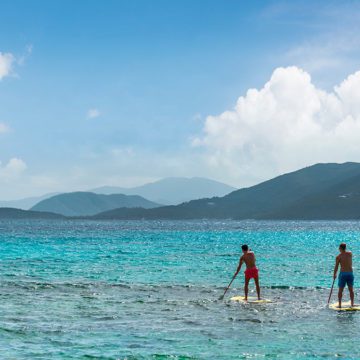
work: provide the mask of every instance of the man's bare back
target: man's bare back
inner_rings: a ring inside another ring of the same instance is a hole
[[[248,269],[252,268],[256,266],[256,260],[254,252],[253,252],[250,250],[241,256],[240,261],[240,262],[243,261],[246,265],[247,269]]]
[[[340,271],[343,272],[351,272],[353,271],[352,264],[352,252],[350,251],[346,251],[342,253],[341,253],[337,256],[336,261],[339,262],[340,266]]]

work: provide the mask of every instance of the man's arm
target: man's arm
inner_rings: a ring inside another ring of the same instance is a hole
[[[236,277],[239,272],[242,266],[243,262],[243,257],[242,255],[239,261],[239,264],[236,271],[235,275]]]
[[[340,263],[340,259],[338,255],[336,258],[336,262],[335,264],[333,278],[336,279],[337,275],[338,268]]]

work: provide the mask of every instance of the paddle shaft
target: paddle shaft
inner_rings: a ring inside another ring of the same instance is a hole
[[[225,291],[223,295],[222,294],[222,298],[223,298],[230,287],[232,283],[235,279],[237,275],[237,273],[235,273],[231,281]]]
[[[334,277],[331,289],[328,300],[328,305],[330,302],[330,301],[332,294],[335,281],[335,279]]]

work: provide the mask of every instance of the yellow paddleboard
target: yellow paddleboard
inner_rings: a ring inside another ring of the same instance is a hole
[[[338,306],[338,302],[334,303],[330,305],[329,306],[330,309],[338,311],[360,311],[360,306],[359,304],[355,304],[354,307],[351,307],[351,302],[349,301],[347,302],[342,302],[342,306],[340,309]]]
[[[258,304],[267,303],[271,303],[272,301],[268,299],[263,299],[259,300],[255,297],[248,297],[248,298],[246,301],[244,296],[236,296],[229,299],[232,301],[234,301],[244,303],[251,303]]]

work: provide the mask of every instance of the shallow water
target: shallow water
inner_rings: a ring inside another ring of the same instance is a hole
[[[341,313],[327,309],[326,304],[332,280],[332,271],[339,241],[346,241],[354,253],[355,273],[360,249],[360,222],[274,222],[236,221],[143,222],[37,221],[2,221],[0,225],[0,357],[6,359],[305,359],[360,358],[360,346],[357,341],[360,328],[360,313]],[[239,246],[246,242],[256,251],[264,297],[272,299],[274,303],[261,305],[232,303],[228,298],[242,292],[243,279],[240,275],[223,301],[217,300],[235,272],[239,256]]]

